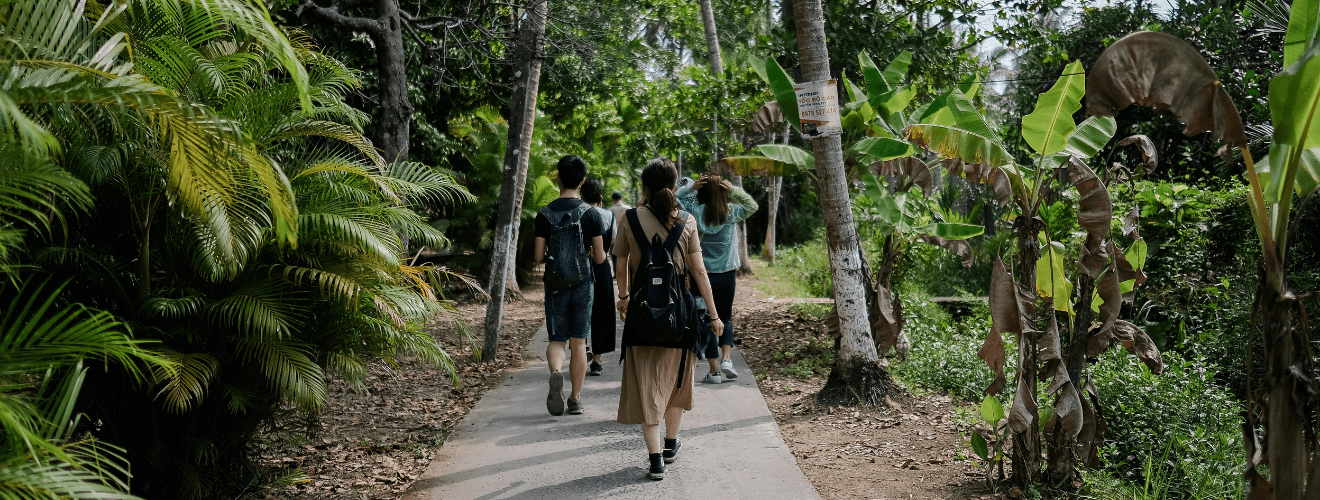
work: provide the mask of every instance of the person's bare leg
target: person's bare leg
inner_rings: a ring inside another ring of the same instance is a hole
[[[663,444],[661,428],[659,424],[650,425],[646,424],[641,425],[643,435],[648,452],[648,454],[659,453],[663,452]]]
[[[676,439],[680,430],[682,417],[684,410],[680,407],[670,407],[666,409],[664,418],[665,422],[665,433],[664,437],[667,439]]]
[[[593,361],[599,364],[602,360],[602,354],[597,353],[593,353]]]
[[[565,342],[557,342],[550,342],[546,352],[547,361],[550,372],[560,371],[565,360]]]
[[[719,373],[718,359],[714,358],[707,358],[709,365],[709,373],[714,374]]]
[[[721,345],[722,354],[722,358],[726,360],[730,359],[732,345]]]
[[[570,369],[570,376],[572,388],[570,398],[575,400],[580,399],[581,389],[586,375],[587,367],[586,344],[585,339],[577,338],[570,338],[569,345],[571,350]],[[561,343],[559,354],[562,363],[563,352]]]

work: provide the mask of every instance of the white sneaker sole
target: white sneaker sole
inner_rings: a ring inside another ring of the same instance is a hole
[[[738,373],[731,366],[727,367],[721,366],[720,369],[724,378],[730,380],[734,380],[738,378]]]

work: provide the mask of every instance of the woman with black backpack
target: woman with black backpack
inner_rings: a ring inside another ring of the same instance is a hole
[[[624,366],[617,422],[628,425],[640,424],[650,460],[648,477],[654,480],[664,479],[665,464],[675,462],[680,446],[678,436],[683,411],[693,409],[692,386],[697,344],[698,321],[706,320],[716,336],[722,335],[724,326],[719,317],[699,315],[689,290],[691,282],[695,284],[706,304],[714,304],[702,256],[696,221],[690,214],[680,211],[675,192],[678,172],[671,160],[658,158],[648,162],[641,175],[644,203],[638,208],[628,210],[625,217],[616,222],[617,232],[612,253],[618,258],[615,275],[620,298],[617,307],[625,323],[622,343]],[[662,442],[661,419],[665,424]]]

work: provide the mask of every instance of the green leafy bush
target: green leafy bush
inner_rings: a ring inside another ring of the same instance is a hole
[[[899,293],[904,299],[904,313],[907,320],[905,331],[911,345],[905,361],[892,365],[893,375],[908,384],[916,384],[929,389],[942,391],[968,401],[981,401],[983,389],[992,383],[994,376],[977,354],[990,327],[988,308],[983,304],[974,305],[972,313],[957,321],[914,284],[909,282],[900,287]],[[1006,336],[1007,371],[1016,367],[1016,339]]]
[[[1149,454],[1169,448],[1168,458],[1162,471],[1174,492],[1194,498],[1225,498],[1233,495],[1240,483],[1241,457],[1239,402],[1214,381],[1214,366],[1203,359],[1187,359],[1175,352],[1163,353],[1167,368],[1162,374],[1154,375],[1136,358],[1117,348],[1103,354],[1092,372],[1107,425],[1105,445],[1101,452],[1104,471],[1122,480],[1143,481],[1147,473],[1142,468]]]
[[[777,257],[776,265],[785,267],[790,271],[790,275],[803,286],[805,290],[815,297],[830,297],[832,290],[832,277],[830,273],[828,252],[825,241],[825,236],[821,230],[817,237],[806,243],[780,252]]]

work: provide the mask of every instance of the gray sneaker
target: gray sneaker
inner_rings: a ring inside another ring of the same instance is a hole
[[[724,359],[719,363],[720,369],[725,379],[734,380],[738,378],[738,373],[734,368],[730,359]]]
[[[563,392],[564,376],[562,372],[556,371],[551,374],[549,380],[549,394],[547,398],[547,409],[552,416],[560,416],[564,414],[565,410],[565,397]]]
[[[705,377],[703,378],[702,383],[711,384],[721,384],[723,381],[722,377],[720,373],[707,373]]]
[[[567,401],[567,413],[571,415],[579,415],[584,413],[584,408],[578,399],[569,398]]]

